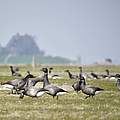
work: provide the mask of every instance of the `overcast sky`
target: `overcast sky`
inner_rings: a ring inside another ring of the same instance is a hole
[[[120,0],[0,0],[0,43],[4,46],[6,45],[11,37],[18,32],[21,34],[27,33],[35,36],[37,44],[39,45],[40,49],[44,50],[48,54],[56,56],[61,56],[75,59],[77,56],[81,56],[82,60],[82,63],[93,63],[97,61],[103,60],[105,58],[112,58],[114,63],[120,63],[120,5]]]

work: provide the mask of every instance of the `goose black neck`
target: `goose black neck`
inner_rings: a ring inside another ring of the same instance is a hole
[[[50,84],[48,78],[48,73],[44,73],[44,79],[43,88],[48,85]]]
[[[10,68],[13,76],[14,73],[16,72],[14,71],[12,65]]]
[[[31,77],[30,76],[30,75],[28,75],[23,79],[26,80]]]
[[[70,72],[70,71],[68,71],[68,74],[71,79],[72,75]]]

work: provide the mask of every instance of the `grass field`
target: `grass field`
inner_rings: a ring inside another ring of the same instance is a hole
[[[100,79],[102,80],[87,80],[87,83],[93,85],[98,86],[104,89],[104,91],[92,98],[85,99],[86,94],[85,96],[83,93],[76,94],[76,92],[72,91],[71,92],[59,97],[59,99],[54,99],[50,96],[46,94],[41,97],[38,98],[24,97],[24,99],[19,99],[19,96],[8,95],[9,91],[5,91],[1,90],[0,93],[0,120],[120,120],[120,92],[116,87],[115,85],[116,81],[114,80],[106,80]],[[53,66],[54,70],[53,72],[55,72],[63,76],[64,77],[60,80],[50,80],[50,82],[54,84],[61,85],[66,84],[71,86],[75,81],[73,80],[69,80],[67,74],[63,71],[66,69],[70,69],[70,71],[76,73],[76,75],[79,71],[78,66]],[[104,73],[105,69],[109,69],[113,73],[120,73],[120,66],[113,66],[109,65],[111,66],[83,66],[83,70],[86,74],[92,71],[99,73]],[[10,76],[9,66],[1,66],[0,69],[0,82],[11,80],[16,78]],[[20,70],[23,75],[27,74],[26,73],[26,70],[30,69],[31,73],[35,74],[36,75],[40,75],[43,73],[40,73],[40,68],[44,66],[38,66],[33,70],[31,66],[27,65],[29,66],[20,66]]]

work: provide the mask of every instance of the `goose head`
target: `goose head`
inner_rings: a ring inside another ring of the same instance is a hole
[[[27,74],[29,75],[26,75],[25,79],[33,78],[35,77],[31,74]]]
[[[39,70],[43,72],[45,73],[48,73],[48,69],[47,68],[43,68]]]
[[[51,73],[53,69],[51,66],[49,69],[49,73]]]
[[[31,78],[35,78],[37,76],[32,75],[28,69],[27,73],[30,77]]]

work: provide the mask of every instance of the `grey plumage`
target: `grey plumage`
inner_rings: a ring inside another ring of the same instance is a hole
[[[30,87],[26,87],[26,89],[20,93],[20,98],[23,98],[24,96],[25,95],[31,97],[38,97],[43,95],[47,90],[43,88]]]
[[[79,69],[80,69],[79,77],[79,81],[75,82],[72,86],[77,93],[81,90],[80,80],[84,79],[85,81],[84,75],[83,77],[82,67],[80,65]],[[86,83],[85,84],[86,86]]]
[[[78,75],[73,75],[69,70],[65,70],[65,72],[67,72],[70,79],[78,79]]]
[[[24,86],[21,90],[20,88],[20,98],[23,98],[25,95],[31,97],[38,97],[43,95],[47,90],[46,90],[43,88],[39,88],[35,87],[36,83],[41,82],[43,82],[44,78],[42,77],[35,77],[37,78],[29,79],[29,80]],[[23,88],[24,88],[24,89],[23,90]]]
[[[24,79],[19,80],[19,81],[15,87],[14,85],[14,88],[17,92],[21,90],[24,90],[27,85],[28,87],[29,79],[29,78],[33,78],[33,75],[29,74],[28,75],[23,78]]]
[[[46,91],[47,89],[47,94],[51,95],[52,97],[53,95],[53,99],[56,95],[58,100],[58,96],[61,94],[63,94],[67,92],[68,91],[63,90],[63,89],[51,84],[50,83],[48,79],[48,69],[47,68],[43,68],[40,70],[44,72],[44,80],[43,87]]]
[[[93,95],[94,97],[97,91],[101,91],[105,89],[103,89],[98,87],[87,85],[86,84],[85,80],[84,79],[80,80],[81,89],[84,94],[89,95],[85,97],[87,98],[91,96],[93,97]]]

